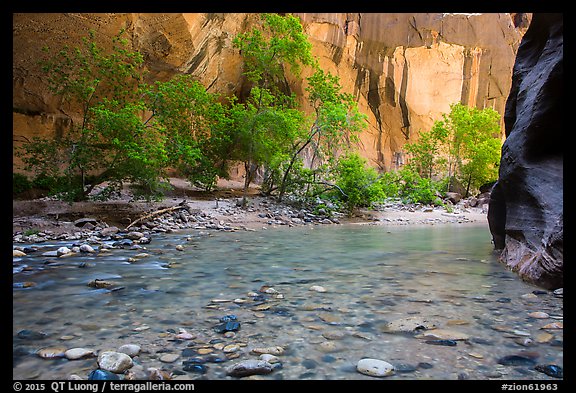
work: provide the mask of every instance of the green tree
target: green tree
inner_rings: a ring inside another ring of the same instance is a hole
[[[287,105],[283,96],[279,99],[266,89],[256,87],[252,90],[248,99],[245,103],[239,103],[237,99],[233,99],[229,111],[231,122],[233,151],[230,158],[244,162],[245,174],[243,204],[245,206],[247,193],[250,185],[254,178],[257,169],[262,166],[269,167],[274,167],[283,160],[282,156],[295,133],[299,130],[304,119],[302,112]]]
[[[312,154],[311,164],[313,167],[316,160],[320,165],[326,161],[334,161],[337,154],[346,150],[352,143],[357,141],[357,134],[366,127],[366,116],[359,111],[356,102],[351,94],[343,93],[338,77],[317,68],[315,73],[307,79],[309,84],[306,90],[309,95],[308,99],[314,110],[314,117],[310,127],[302,129],[294,138],[288,153],[289,161],[284,167],[283,175],[279,190],[278,201],[282,200],[287,187],[290,181],[290,175],[295,163],[301,158],[301,153],[311,146]]]
[[[466,185],[466,195],[467,197],[471,186],[478,187],[486,182],[497,178],[497,168],[500,156],[501,144],[500,135],[500,116],[494,109],[486,108],[481,110],[457,103],[450,106],[451,110],[448,115],[443,115],[443,120],[434,124],[442,132],[448,132],[448,178],[451,179],[452,175],[456,175],[462,183]]]
[[[80,118],[75,120],[70,130],[64,135],[51,138],[36,138],[23,146],[20,152],[27,169],[35,172],[39,176],[65,179],[58,183],[61,198],[72,200],[84,200],[97,184],[108,181],[111,189],[118,189],[125,179],[134,182],[151,194],[158,189],[166,157],[164,149],[164,136],[153,129],[147,129],[142,120],[142,113],[146,109],[141,97],[144,76],[143,57],[137,52],[130,51],[126,48],[128,43],[122,36],[122,30],[112,41],[111,51],[106,51],[96,44],[94,31],[82,39],[82,47],[70,48],[66,47],[43,61],[43,69],[47,76],[48,85],[52,93],[61,97],[64,106],[69,106],[74,110],[79,109]]]
[[[311,46],[298,18],[289,14],[285,16],[272,13],[265,13],[260,15],[262,24],[245,33],[238,34],[233,40],[233,45],[240,50],[244,60],[244,69],[243,74],[252,82],[258,86],[272,90],[273,94],[277,94],[279,86],[284,84],[287,64],[292,74],[298,76],[302,65],[312,65],[316,62],[311,53]]]
[[[244,60],[244,75],[253,85],[246,102],[232,101],[230,114],[233,119],[231,130],[234,149],[232,156],[244,162],[245,176],[243,205],[245,204],[247,191],[259,167],[265,167],[267,172],[273,173],[278,171],[286,151],[302,126],[304,117],[295,107],[295,97],[284,88],[286,72],[291,71],[295,75],[299,75],[301,65],[312,65],[311,45],[303,31],[300,21],[293,15],[261,14],[262,24],[245,33],[241,33],[234,38],[233,45],[240,50]]]
[[[298,18],[290,15],[262,14],[262,25],[236,37],[233,42],[244,58],[244,75],[254,86],[246,105],[243,124],[247,126],[234,128],[242,135],[243,143],[235,144],[245,158],[246,178],[245,188],[251,181],[256,168],[263,163],[266,172],[265,181],[266,191],[270,192],[278,188],[278,201],[282,200],[291,183],[316,182],[316,172],[305,169],[302,160],[302,153],[310,150],[312,154],[311,166],[321,167],[332,160],[356,139],[356,133],[365,126],[365,116],[360,113],[352,95],[343,93],[338,78],[319,69],[317,61],[311,54],[311,46]],[[286,91],[286,75],[288,71],[298,76],[302,66],[311,66],[315,72],[308,80],[307,92],[315,113],[306,126],[302,114],[296,115],[293,96]],[[266,141],[258,137],[263,131],[268,136]],[[272,122],[263,122],[264,118],[277,119]],[[264,156],[258,146],[266,147]],[[258,131],[263,124],[268,129]],[[273,100],[269,99],[268,94],[274,96]]]
[[[407,166],[413,171],[426,178],[431,178],[436,174],[438,167],[447,162],[440,156],[443,147],[446,143],[447,137],[447,130],[435,126],[431,131],[420,131],[417,142],[405,144],[404,149],[410,154],[411,158]]]
[[[224,133],[225,125],[228,120],[224,107],[218,101],[218,95],[207,92],[204,86],[187,75],[178,75],[165,82],[158,81],[146,90],[147,100],[147,108],[151,115],[145,122],[148,126],[160,132],[164,137],[168,165],[179,170],[181,174],[185,175],[191,184],[210,190],[216,182],[218,176],[226,176],[225,166],[222,158],[229,147],[229,141]]]
[[[485,183],[496,179],[501,146],[500,133],[500,115],[491,108],[479,109],[473,108],[457,103],[450,106],[450,113],[443,115],[442,120],[436,121],[430,131],[421,133],[418,141],[405,146],[406,150],[412,155],[408,168],[426,178],[441,177],[448,179],[447,184],[448,189],[453,178],[458,179],[462,184],[466,184],[466,196],[468,196],[471,187],[477,188]]]

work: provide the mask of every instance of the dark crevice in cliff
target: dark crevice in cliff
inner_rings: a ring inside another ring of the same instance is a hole
[[[472,55],[469,48],[465,49],[463,69],[462,86],[460,102],[464,105],[468,105],[470,98],[470,88],[472,73],[472,66],[473,60]]]
[[[401,130],[407,141],[410,137],[410,127],[409,112],[406,101],[406,96],[408,76],[409,71],[407,62],[404,51],[404,62],[402,74],[401,85],[398,100],[401,111],[402,120],[402,124]]]
[[[384,157],[382,151],[382,136],[384,131],[382,125],[382,116],[380,112],[380,107],[381,103],[380,98],[379,85],[378,85],[380,77],[378,74],[369,71],[369,87],[367,97],[369,106],[376,119],[378,132],[376,144],[377,154],[377,162],[380,167],[385,168]]]
[[[387,104],[393,107],[396,107],[395,92],[395,85],[393,77],[394,75],[394,68],[392,55],[387,57],[388,61],[387,72],[385,82],[385,87],[384,96]]]

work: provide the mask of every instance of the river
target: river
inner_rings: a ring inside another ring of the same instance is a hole
[[[388,379],[556,379],[536,369],[538,365],[563,365],[563,301],[551,292],[526,284],[496,260],[486,225],[403,226],[337,225],[234,232],[187,231],[158,235],[143,249],[114,249],[98,253],[106,244],[93,245],[97,252],[60,258],[42,256],[43,252],[71,245],[69,241],[22,245],[41,249],[15,260],[13,299],[13,379],[67,379],[73,374],[85,379],[97,366],[96,357],[77,360],[40,358],[38,351],[43,348],[89,348],[96,353],[133,343],[142,349],[134,359],[133,375],[144,378],[151,367],[171,372],[173,378],[234,379],[225,372],[230,365],[246,359],[259,359],[252,349],[281,346],[284,352],[278,355],[280,363],[270,374],[249,378],[278,379],[374,379],[355,370],[361,358],[383,359],[397,369]],[[407,333],[391,329],[401,321],[421,321],[431,324]],[[238,328],[226,333],[217,330],[224,316],[232,316]],[[190,359],[203,366],[192,369]],[[444,336],[425,335],[440,331]]]

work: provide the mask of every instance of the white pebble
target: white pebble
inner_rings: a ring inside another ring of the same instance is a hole
[[[391,375],[394,373],[394,366],[389,363],[382,360],[376,359],[366,358],[360,360],[357,364],[357,371],[363,374],[375,377],[383,377]]]

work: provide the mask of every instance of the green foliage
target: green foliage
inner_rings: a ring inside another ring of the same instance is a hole
[[[397,171],[388,172],[383,175],[380,180],[383,194],[387,197],[392,198],[399,198],[405,203],[416,203],[442,205],[442,201],[438,196],[438,192],[437,183],[431,179],[422,177],[410,168],[404,168]]]
[[[24,236],[29,236],[36,235],[41,232],[40,229],[35,228],[32,228],[25,230],[23,233]]]
[[[499,123],[500,117],[498,113],[491,108],[479,109],[469,107],[458,103],[451,105],[451,113],[443,115],[443,119],[435,122],[431,130],[427,132],[421,132],[417,143],[405,144],[406,151],[410,153],[412,157],[409,164],[410,169],[427,178],[440,177],[452,178],[453,175],[461,182],[467,185],[467,194],[471,187],[476,188],[487,182],[496,180],[498,175],[498,164],[500,159],[501,141],[499,137],[500,128]]]
[[[499,136],[500,129],[499,125],[500,115],[490,107],[482,110],[468,107],[459,103],[451,105],[450,115],[444,115],[442,121],[436,122],[435,127],[447,133],[449,141],[448,149],[449,157],[448,175],[456,174],[461,182],[467,185],[468,191],[470,186],[477,187],[487,182],[497,179],[498,165],[500,157],[501,143]]]
[[[282,81],[285,76],[285,65],[289,66],[293,74],[299,75],[301,65],[311,65],[315,62],[311,54],[311,46],[298,18],[291,15],[283,16],[271,13],[265,13],[260,15],[262,26],[253,28],[250,32],[238,34],[233,40],[233,46],[239,49],[244,59],[244,74],[247,78],[258,86],[274,90]]]
[[[229,140],[224,132],[224,125],[228,122],[224,108],[218,101],[218,96],[210,93],[198,82],[193,80],[189,75],[179,75],[166,82],[157,82],[146,90],[147,102],[147,109],[152,111],[151,126],[160,131],[163,138],[167,163],[171,167],[176,168],[187,177],[190,183],[210,190],[216,182],[218,176],[224,173],[218,168],[222,166],[222,158]]]
[[[413,171],[427,178],[432,178],[435,173],[446,163],[444,158],[440,157],[442,147],[446,142],[447,135],[444,131],[446,130],[436,127],[429,131],[421,131],[419,134],[418,142],[405,144],[404,149],[411,155],[411,159],[407,166]]]
[[[112,186],[121,187],[123,180],[131,181],[153,192],[158,178],[163,172],[163,166],[166,160],[163,144],[163,136],[157,129],[147,128],[142,119],[142,114],[146,107],[142,101],[143,75],[143,55],[126,49],[127,41],[122,38],[123,31],[112,39],[112,49],[107,53],[94,42],[95,32],[90,32],[89,37],[83,38],[83,46],[71,49],[66,47],[41,62],[52,94],[62,97],[64,104],[80,110],[80,118],[64,136],[48,139],[36,138],[23,146],[20,152],[27,169],[39,175],[54,179],[61,179],[50,186],[63,199],[72,201],[86,199],[95,185],[108,180]]]
[[[339,192],[337,195],[342,201],[347,212],[350,214],[358,207],[368,207],[384,198],[384,194],[377,171],[373,168],[367,166],[367,161],[356,153],[350,153],[339,159],[336,168],[336,179],[335,184]]]
[[[20,194],[31,189],[32,187],[32,183],[28,178],[28,177],[20,173],[13,173],[13,179],[12,184],[13,192],[13,196]]]
[[[294,147],[304,128],[304,114],[295,107],[295,97],[284,90],[286,65],[294,75],[298,75],[301,66],[315,64],[311,52],[311,46],[298,19],[292,15],[282,16],[275,14],[261,14],[262,25],[235,37],[232,44],[239,49],[244,59],[244,75],[254,84],[246,101],[242,103],[232,99],[229,115],[232,122],[229,129],[234,150],[231,154],[233,158],[243,162],[245,169],[245,195],[258,167],[264,167],[266,174],[266,189],[269,193],[274,189],[286,160],[291,157],[290,152]],[[285,181],[281,180],[282,188],[285,189]],[[293,166],[294,158],[289,168]]]
[[[67,133],[55,138],[36,138],[22,147],[18,153],[29,170],[48,179],[59,179],[48,185],[51,193],[70,201],[87,199],[96,185],[107,182],[107,186],[93,198],[106,199],[118,193],[126,181],[132,183],[137,196],[158,199],[168,186],[165,178],[166,168],[176,168],[194,184],[210,189],[215,184],[217,176],[225,174],[225,164],[231,141],[227,133],[228,115],[216,96],[207,92],[204,87],[187,76],[181,75],[170,80],[149,85],[143,82],[143,55],[126,49],[127,41],[121,38],[122,32],[112,40],[112,49],[107,52],[94,43],[94,32],[84,39],[82,48],[65,48],[42,62],[50,89],[54,94],[62,97],[64,104],[80,110],[80,118]]]
[[[366,127],[366,116],[359,111],[356,103],[351,94],[342,93],[338,77],[319,69],[308,79],[309,86],[305,89],[309,94],[309,101],[315,109],[315,117],[310,128],[302,129],[296,134],[290,149],[287,153],[290,160],[284,167],[284,174],[280,186],[278,198],[281,201],[291,179],[291,172],[301,153],[307,149],[312,149],[311,165],[319,168],[328,163],[329,165],[335,161],[338,154],[347,150],[353,142],[357,142],[357,134]]]

